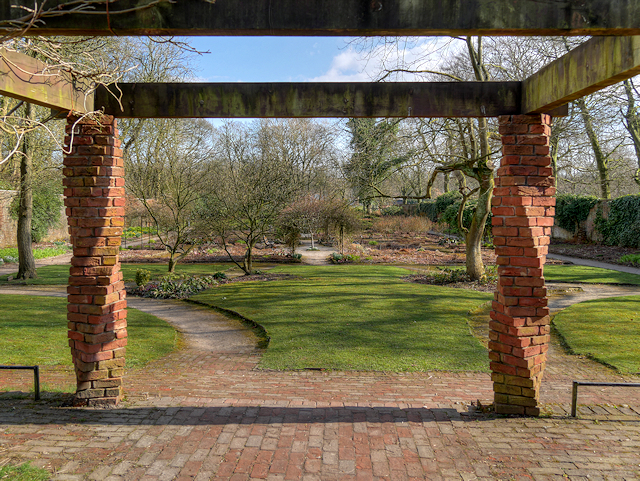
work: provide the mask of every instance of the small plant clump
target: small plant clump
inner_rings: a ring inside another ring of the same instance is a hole
[[[197,293],[210,288],[216,285],[222,280],[226,279],[226,275],[222,272],[217,272],[212,275],[199,277],[194,276],[176,275],[170,275],[163,277],[160,281],[149,282],[133,290],[131,294],[146,298],[167,299],[185,299]]]
[[[143,286],[145,285],[151,281],[151,273],[149,270],[143,269],[137,269],[136,273],[135,280],[137,286]]]
[[[0,466],[0,480],[29,481],[45,481],[50,479],[51,475],[47,470],[37,467],[28,462],[17,466],[11,465]]]
[[[36,260],[61,255],[67,253],[68,249],[63,241],[62,243],[54,243],[54,247],[47,247],[37,248],[33,250],[33,255]],[[16,248],[4,248],[0,249],[0,264],[5,263],[17,263],[19,259],[17,246]]]
[[[329,259],[331,263],[336,264],[356,263],[360,262],[360,256],[357,255],[347,254],[332,253]]]
[[[487,266],[485,270],[485,274],[479,281],[473,281],[462,267],[442,267],[422,275],[410,276],[408,279],[415,282],[437,285],[473,284],[481,286],[492,286],[498,281],[497,266]]]
[[[640,266],[640,253],[636,254],[629,254],[625,255],[620,258],[620,261],[624,263],[631,263],[635,265]]]

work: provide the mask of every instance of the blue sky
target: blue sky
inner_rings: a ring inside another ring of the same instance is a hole
[[[345,38],[331,37],[191,37],[188,42],[199,50],[206,50],[212,52],[195,58],[200,67],[197,75],[200,81],[215,82],[290,82],[368,80],[367,74],[362,71],[362,66],[357,60],[357,54],[349,47]]]

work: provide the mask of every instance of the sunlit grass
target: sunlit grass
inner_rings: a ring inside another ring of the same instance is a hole
[[[1,295],[0,300],[2,307],[0,311],[0,363],[10,365],[39,365],[43,366],[71,365],[71,359],[67,337],[67,299],[60,298],[14,295]],[[178,340],[177,331],[166,322],[151,315],[134,309],[128,309],[128,323],[127,368],[140,368],[152,361],[168,354],[176,348]]]
[[[479,341],[471,335],[468,323],[468,311],[489,300],[493,295],[474,291],[416,284],[401,280],[411,271],[395,267],[350,265],[321,267],[303,266],[282,266],[269,271],[293,274],[299,277],[282,281],[231,283],[192,297],[200,302],[231,310],[262,325],[272,339],[260,364],[261,368],[284,369],[322,368],[340,370],[415,371],[438,370],[487,370],[488,355]]]
[[[624,373],[633,373],[640,374],[640,296],[626,296],[587,301],[573,305],[563,310],[555,316],[553,322],[557,330],[563,337],[567,345],[575,354],[584,355],[613,367]]]
[[[50,266],[44,266],[37,269],[38,278],[34,279],[15,281],[17,280],[7,281],[8,277],[15,277],[17,272],[10,275],[4,275],[0,277],[0,286],[5,285],[67,285],[69,276],[69,265],[52,265]],[[126,283],[135,282],[136,270],[143,269],[150,271],[153,279],[158,279],[168,274],[167,268],[167,264],[149,263],[151,264],[130,263],[132,264],[122,264],[121,269]],[[176,267],[176,274],[183,274],[204,276],[205,275],[211,275],[219,271],[225,271],[233,266],[230,264],[204,264],[196,263],[194,264],[178,264]]]

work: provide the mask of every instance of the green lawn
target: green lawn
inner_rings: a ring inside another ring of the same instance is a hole
[[[545,265],[544,270],[544,274],[546,281],[555,282],[578,283],[615,284],[621,284],[640,285],[640,276],[638,275],[599,268],[575,265]]]
[[[564,338],[570,349],[576,354],[588,356],[598,361],[612,366],[623,373],[633,373],[640,374],[640,296],[627,296],[588,301],[573,305],[563,310],[555,316],[553,322],[556,328]]]
[[[435,370],[486,370],[488,365],[487,353],[479,341],[471,335],[468,323],[468,311],[492,298],[491,294],[450,288],[409,283],[400,278],[412,272],[397,267],[377,266],[282,266],[269,271],[294,274],[299,278],[269,282],[247,282],[227,284],[194,296],[194,300],[233,311],[262,325],[272,339],[261,362],[262,368],[283,369],[321,368],[344,370],[416,371]]]
[[[55,265],[51,266],[44,266],[37,269],[38,278],[25,281],[7,281],[8,275],[4,275],[0,277],[0,286],[7,285],[66,285],[69,277],[69,265]],[[144,269],[150,271],[153,279],[158,279],[168,274],[166,264],[160,264],[156,263],[146,264],[132,263],[134,264],[122,264],[122,270],[125,282],[135,282],[135,277],[137,269]],[[176,274],[201,275],[210,275],[219,271],[225,271],[231,268],[232,264],[178,264],[176,267]],[[17,272],[11,275],[15,276]]]
[[[49,365],[71,365],[71,358],[67,339],[66,298],[58,298],[16,295],[0,295],[1,308],[0,313],[0,364]],[[146,313],[133,309],[128,309],[128,323],[127,368],[142,367],[152,360],[165,356],[177,347],[178,333],[166,322]]]

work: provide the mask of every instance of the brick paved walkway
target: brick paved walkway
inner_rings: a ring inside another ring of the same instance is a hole
[[[109,480],[306,479],[310,480],[375,479],[505,479],[591,479],[640,479],[640,391],[632,389],[623,390],[584,388],[580,393],[579,419],[568,418],[571,379],[640,381],[636,378],[617,376],[606,368],[553,349],[541,395],[548,415],[539,419],[495,417],[471,412],[471,401],[490,402],[492,395],[489,374],[471,373],[272,372],[256,370],[261,352],[205,352],[187,348],[127,376],[127,401],[117,410],[97,410],[59,407],[54,395],[51,401],[10,400],[0,395],[0,463],[29,460],[51,471],[55,480]],[[44,369],[43,381],[74,382],[72,371]],[[12,376],[24,376],[24,390],[30,389],[29,373],[11,372]]]

